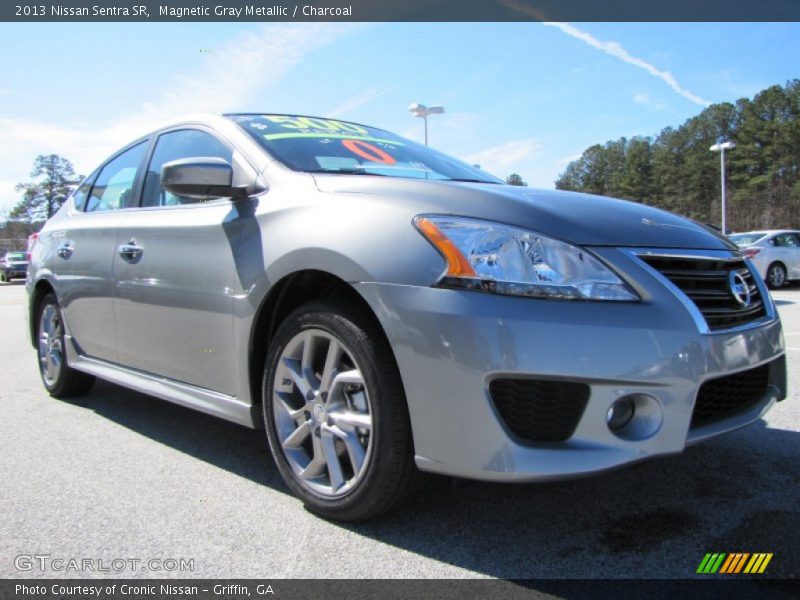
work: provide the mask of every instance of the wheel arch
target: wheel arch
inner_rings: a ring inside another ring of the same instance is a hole
[[[396,358],[383,326],[367,301],[346,281],[326,271],[311,269],[305,269],[285,275],[270,288],[256,311],[249,337],[248,356],[248,376],[252,402],[254,423],[261,424],[262,388],[263,370],[270,341],[281,322],[296,308],[310,301],[331,298],[344,299],[353,306],[357,307],[374,322],[387,344],[396,366]]]
[[[39,312],[39,308],[42,301],[47,295],[51,293],[57,297],[55,287],[49,280],[42,278],[37,281],[33,286],[30,293],[28,310],[29,314],[29,327],[30,341],[33,347],[37,348],[37,317]]]
[[[783,269],[784,275],[784,285],[789,281],[789,274],[788,269],[785,263],[780,259],[776,259],[768,262],[765,272],[765,280],[767,284],[771,287],[770,277],[770,272],[773,266],[778,265]]]
[[[781,260],[780,259],[776,259],[769,262],[767,268],[768,272],[770,268],[775,265],[780,265],[786,272],[786,267],[785,263]]]

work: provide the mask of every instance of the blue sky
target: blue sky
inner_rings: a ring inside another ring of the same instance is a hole
[[[54,152],[68,157],[84,175],[118,147],[161,124],[193,112],[260,111],[329,116],[371,124],[421,141],[423,124],[406,110],[410,103],[444,104],[447,113],[430,119],[430,145],[502,176],[517,172],[534,187],[550,187],[566,165],[589,145],[624,136],[654,135],[667,126],[678,126],[710,102],[731,101],[800,75],[800,23],[671,23],[301,24],[188,23],[4,24],[0,24],[0,51],[4,57],[0,93],[0,213],[17,202],[13,184],[27,180],[35,155]]]

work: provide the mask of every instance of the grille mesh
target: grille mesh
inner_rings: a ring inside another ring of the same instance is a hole
[[[490,384],[490,394],[499,413],[508,429],[524,441],[533,442],[554,442],[563,441],[572,436],[583,413],[590,395],[590,388],[587,384],[560,381],[519,379],[495,379]]]
[[[766,392],[769,380],[769,364],[731,375],[707,381],[701,385],[696,401],[691,423],[691,429],[714,422],[743,411],[757,403]]]
[[[720,330],[742,326],[766,316],[766,311],[762,297],[752,275],[743,259],[721,260],[710,258],[691,258],[671,256],[639,255],[641,259],[661,273],[687,295],[701,312],[710,330]],[[750,305],[744,306],[738,302],[731,289],[730,279],[733,272],[741,276],[750,294]]]

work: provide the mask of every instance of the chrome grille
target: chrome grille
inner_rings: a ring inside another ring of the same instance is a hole
[[[697,307],[702,314],[710,330],[715,331],[739,327],[765,317],[767,313],[762,296],[752,274],[742,258],[725,259],[708,257],[692,257],[640,254],[639,258],[661,273],[683,292]],[[741,296],[749,296],[749,304],[744,304],[738,300],[732,289],[731,281],[732,277],[743,286]]]

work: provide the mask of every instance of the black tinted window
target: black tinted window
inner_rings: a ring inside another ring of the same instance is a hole
[[[214,157],[223,159],[230,163],[232,159],[232,151],[211,134],[198,130],[181,130],[163,134],[159,137],[146,174],[142,206],[164,206],[197,202],[199,199],[173,195],[161,186],[160,178],[162,166],[166,163],[177,159]]]
[[[100,172],[95,182],[85,207],[86,212],[93,212],[115,210],[130,206],[132,190],[138,168],[147,144],[143,142],[124,152],[105,165]]]

